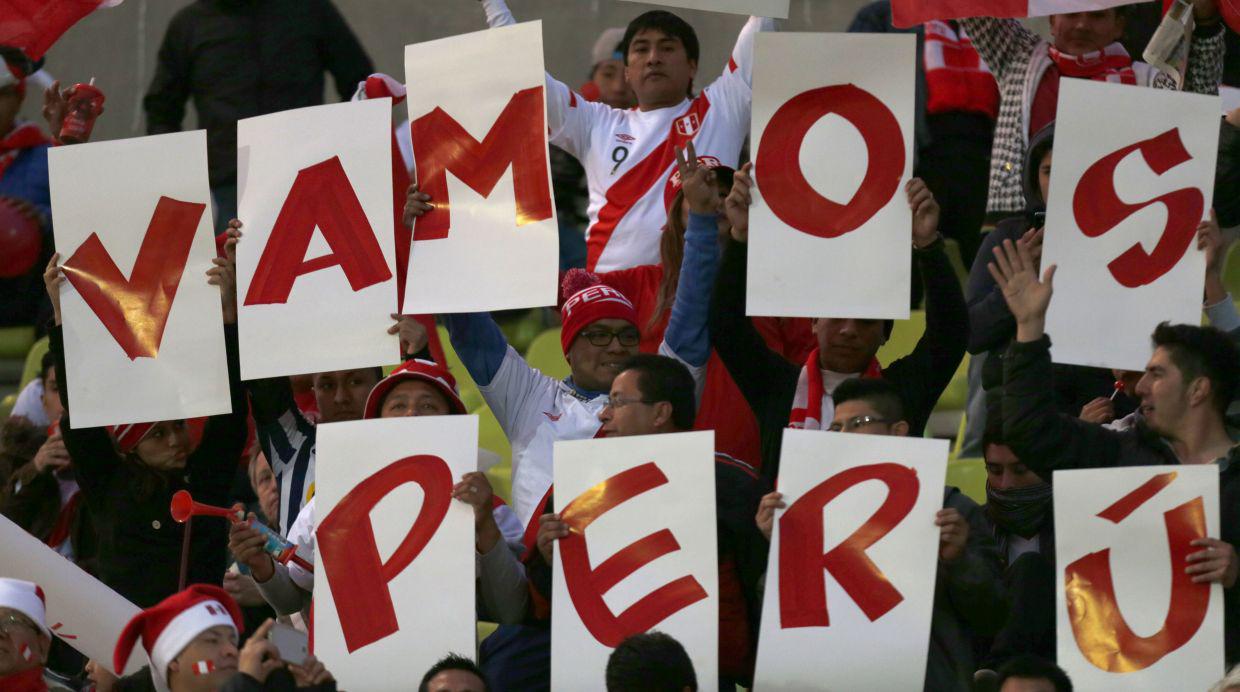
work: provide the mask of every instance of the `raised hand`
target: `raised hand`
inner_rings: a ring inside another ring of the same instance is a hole
[[[37,471],[41,473],[63,469],[70,465],[70,458],[60,433],[58,432],[47,439],[35,454],[33,462]]]
[[[1017,323],[1017,340],[1023,342],[1037,341],[1044,333],[1046,312],[1053,292],[1053,277],[1056,270],[1055,264],[1048,267],[1039,281],[1029,247],[1025,244],[1014,243],[1006,239],[1003,244],[994,248],[995,261],[988,264],[988,269],[1000,287],[1009,308]]]
[[[220,287],[222,304],[223,318],[225,324],[235,324],[237,320],[236,257],[236,246],[242,235],[241,231],[242,223],[236,219],[232,219],[229,223],[225,233],[227,237],[224,244],[224,257],[216,257],[212,259],[213,267],[207,271],[208,283]]]
[[[407,190],[406,201],[403,213],[402,219],[405,226],[412,227],[417,218],[434,209],[434,205],[431,202],[431,196],[420,191],[416,183],[412,183]]]
[[[60,265],[60,253],[54,253],[49,260],[43,276],[45,284],[54,312],[54,322],[57,326],[62,325],[62,317],[60,301],[60,290],[66,279],[63,269]]]
[[[539,527],[537,537],[537,546],[544,559],[549,565],[552,561],[552,546],[554,541],[566,537],[570,534],[570,529],[567,523],[563,521],[558,513],[543,514],[539,519]]]
[[[937,512],[935,522],[936,526],[940,527],[940,536],[939,557],[940,561],[947,563],[953,562],[961,557],[965,550],[969,533],[969,524],[957,509],[951,508],[945,508]]]
[[[714,171],[706,168],[699,164],[693,142],[690,140],[684,148],[675,151],[678,172],[680,176],[685,200],[688,204],[691,212],[703,215],[715,215],[718,210],[718,193],[715,181]]]
[[[725,213],[731,224],[731,237],[737,242],[746,243],[748,235],[749,208],[752,204],[751,188],[752,184],[752,162],[747,162],[736,172],[733,178],[733,187],[724,201]]]
[[[278,648],[266,638],[274,624],[274,620],[268,619],[258,627],[246,642],[239,655],[238,667],[240,672],[249,675],[261,684],[266,682],[267,678],[272,671],[282,668],[286,664],[281,660]]]
[[[228,548],[238,563],[248,566],[255,581],[260,583],[264,583],[272,578],[275,570],[273,558],[266,551],[265,547],[267,540],[265,536],[250,526],[248,522],[237,522],[230,525]],[[255,513],[250,513],[246,519],[252,520],[256,519]]]
[[[1201,222],[1197,229],[1197,248],[1204,252],[1206,266],[1205,289],[1205,298],[1208,305],[1217,303],[1227,297],[1227,290],[1222,279],[1222,272],[1227,245],[1218,223],[1215,211],[1211,208],[1209,218]]]
[[[68,101],[69,89],[61,90],[59,80],[52,83],[45,91],[42,109],[42,114],[53,136],[57,136],[61,129],[68,110]]]
[[[1086,422],[1097,424],[1105,424],[1110,422],[1115,419],[1114,404],[1111,399],[1104,397],[1097,397],[1088,403],[1082,408],[1079,419]]]
[[[771,492],[762,497],[755,519],[758,528],[769,541],[771,537],[773,529],[774,513],[776,509],[781,509],[786,507],[786,503],[782,500],[782,494],[778,492]]]
[[[905,189],[909,207],[912,212],[912,242],[915,247],[923,248],[934,242],[939,236],[940,207],[927,185],[919,178],[912,178],[906,185]]]
[[[429,335],[427,329],[413,317],[393,313],[389,316],[397,322],[387,329],[387,333],[393,335],[399,335],[400,345],[402,352],[407,355],[413,355],[425,349],[429,342]]]

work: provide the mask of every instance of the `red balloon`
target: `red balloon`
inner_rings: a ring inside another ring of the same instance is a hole
[[[0,197],[0,278],[10,278],[23,276],[30,272],[38,260],[43,247],[42,233],[38,223],[28,212],[20,209],[9,199]]]

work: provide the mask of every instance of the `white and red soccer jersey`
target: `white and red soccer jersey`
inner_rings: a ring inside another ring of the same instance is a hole
[[[1132,0],[892,0],[893,23],[896,27],[907,28],[933,20],[955,19],[981,16],[1005,18],[1033,17],[1065,13],[1099,10],[1125,4],[1129,4]]]
[[[547,117],[550,142],[577,157],[586,171],[589,193],[587,244],[587,268],[593,271],[609,271],[660,262],[659,241],[673,194],[668,180],[675,167],[674,150],[692,140],[699,157],[711,157],[734,169],[750,127],[753,46],[757,32],[775,30],[775,20],[751,17],[740,33],[729,63],[721,75],[692,100],[687,98],[675,106],[649,111],[615,109],[601,103],[591,102],[548,74],[546,83]],[[498,27],[516,23],[503,0],[483,0],[489,26]]]

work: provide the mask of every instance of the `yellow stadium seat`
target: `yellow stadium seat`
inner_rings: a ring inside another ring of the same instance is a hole
[[[1226,287],[1234,299],[1240,299],[1240,243],[1233,243],[1228,251],[1224,261],[1223,281]]]
[[[22,359],[26,356],[35,341],[35,332],[34,327],[26,327],[10,327],[0,328],[0,359]]]
[[[479,447],[497,454],[500,458],[499,463],[486,472],[492,485],[493,491],[506,501],[511,501],[511,448],[509,442],[498,421],[488,406],[484,406],[475,412],[479,417]]]
[[[958,487],[961,491],[980,504],[986,504],[986,472],[984,462],[981,458],[970,458],[968,459],[959,459],[949,462],[947,468],[946,485]]]
[[[40,369],[43,357],[49,350],[50,346],[48,337],[43,337],[32,344],[26,355],[23,369],[19,386],[19,390],[25,387],[28,383],[41,375]]]
[[[526,353],[526,360],[530,366],[551,377],[561,380],[570,374],[570,368],[564,356],[560,341],[561,330],[557,327],[543,332],[532,341]]]
[[[925,311],[915,310],[910,313],[910,319],[896,321],[891,335],[888,340],[878,351],[877,357],[883,368],[887,367],[900,358],[909,354],[913,351],[925,330]]]
[[[455,378],[462,401],[467,411],[474,412],[486,404],[477,386],[453,348],[446,328],[438,325],[437,330],[449,371]]]

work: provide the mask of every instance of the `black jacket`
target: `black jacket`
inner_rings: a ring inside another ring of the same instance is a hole
[[[710,312],[710,330],[712,344],[751,408],[758,423],[762,452],[762,475],[770,481],[777,475],[783,430],[787,427],[802,365],[791,363],[770,349],[745,314],[747,246],[729,239],[725,248]],[[883,378],[894,384],[899,391],[910,427],[910,436],[921,436],[934,406],[954,375],[963,356],[969,331],[968,314],[958,280],[943,249],[943,240],[938,240],[925,249],[912,251],[914,259],[920,266],[926,293],[926,330],[914,351],[883,370]]]
[[[1177,465],[1181,463],[1169,445],[1141,423],[1128,431],[1118,432],[1054,412],[1047,382],[1052,377],[1049,336],[1035,342],[1013,342],[1005,360],[1005,378],[1003,398],[1003,422],[1004,438],[1015,454],[1032,470],[1045,479],[1052,479],[1051,471],[1058,469],[1156,465]],[[1229,458],[1220,465],[1220,540],[1240,547],[1240,452],[1234,447]],[[1224,591],[1224,630],[1226,659],[1229,666],[1240,660],[1240,585]]]
[[[350,28],[330,0],[198,0],[179,11],[171,20],[159,51],[156,72],[144,99],[148,135],[180,131],[187,99],[193,98],[199,125],[207,130],[210,180],[212,188],[236,181],[236,122],[240,119],[323,103],[324,71],[331,72],[342,101],[351,97],[359,83],[373,72],[373,65]]]
[[[120,455],[105,427],[75,429],[71,423],[62,329],[58,325],[50,332],[50,345],[60,376],[60,396],[65,409],[60,423],[64,441],[74,465],[85,503],[97,527],[99,544],[98,575],[103,582],[139,607],[150,607],[178,591],[184,525],[172,520],[169,508],[173,493],[187,488],[197,502],[227,507],[230,500],[230,488],[247,435],[247,402],[240,382],[236,326],[225,325],[232,413],[209,417],[200,445],[188,457],[182,474],[158,473]],[[228,529],[226,520],[212,517],[194,518],[187,583],[221,584],[226,565]]]
[[[1214,205],[1221,228],[1229,228],[1240,224],[1240,130],[1223,119],[1220,123],[1220,136],[1216,169],[1216,179],[1214,193]]]

